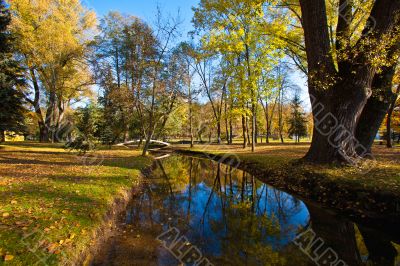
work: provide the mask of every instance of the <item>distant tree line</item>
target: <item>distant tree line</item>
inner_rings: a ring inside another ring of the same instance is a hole
[[[303,137],[312,137],[312,144],[306,159],[318,162],[349,162],[370,153],[371,146],[380,127],[382,132],[386,130],[387,146],[392,147],[392,138],[398,130],[398,21],[399,1],[382,0],[362,2],[313,0],[296,3],[292,1],[212,1],[202,0],[194,9],[193,30],[184,42],[181,37],[179,18],[165,17],[159,9],[155,21],[151,25],[136,17],[112,12],[100,19],[77,0],[57,0],[33,2],[25,0],[10,0],[7,5],[1,0],[0,36],[2,43],[0,53],[2,109],[0,135],[3,142],[5,132],[20,133],[47,142],[71,141],[81,138],[110,145],[135,139],[145,155],[152,139],[187,138],[192,147],[197,141],[233,144],[236,138],[241,140],[243,148],[250,147],[254,151],[259,141],[278,139],[283,143],[288,136],[298,141]],[[304,109],[292,77],[293,70],[298,70],[307,77],[312,109],[308,112]],[[330,138],[338,142],[332,144]]]

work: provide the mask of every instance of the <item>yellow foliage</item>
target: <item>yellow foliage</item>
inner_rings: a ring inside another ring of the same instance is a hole
[[[84,57],[89,43],[94,35],[96,23],[96,14],[82,6],[79,0],[9,0],[10,7],[13,15],[11,29],[18,38],[18,50],[22,56],[24,65],[28,68],[34,69],[39,75],[40,80],[43,86],[49,91],[56,91],[64,97],[72,95],[78,86],[81,92],[84,84],[89,83],[89,71],[83,64],[81,59]]]

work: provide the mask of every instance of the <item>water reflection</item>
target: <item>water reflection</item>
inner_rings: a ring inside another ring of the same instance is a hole
[[[155,162],[151,176],[144,180],[142,187],[126,211],[117,235],[109,241],[93,264],[98,265],[181,265],[176,259],[155,240],[158,235],[167,230],[170,226],[178,228],[214,265],[316,265],[293,242],[295,237],[311,227],[320,238],[324,239],[325,244],[337,252],[339,257],[349,265],[360,265],[367,262],[373,265],[395,265],[396,251],[390,240],[385,240],[376,231],[364,228],[356,229],[353,223],[322,210],[310,204],[306,204],[290,195],[275,189],[259,181],[247,173],[212,161],[178,156],[172,156]],[[312,252],[318,247],[310,246]]]

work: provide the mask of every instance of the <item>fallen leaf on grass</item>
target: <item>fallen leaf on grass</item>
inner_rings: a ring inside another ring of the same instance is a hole
[[[5,218],[9,217],[11,215],[8,213],[4,213],[1,215]]]
[[[47,248],[48,252],[51,253],[55,253],[56,249],[60,246],[59,245],[58,243],[54,243],[50,244]]]
[[[14,256],[12,255],[7,255],[4,257],[4,261],[10,261],[14,259]]]

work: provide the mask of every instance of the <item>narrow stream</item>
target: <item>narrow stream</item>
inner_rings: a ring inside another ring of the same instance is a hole
[[[165,266],[182,265],[196,265],[190,261],[197,260],[197,265],[367,265],[399,265],[396,249],[400,251],[399,247],[382,234],[374,230],[357,225],[336,215],[305,203],[286,193],[273,188],[261,182],[246,172],[208,160],[174,155],[155,162],[151,176],[143,180],[140,191],[136,195],[121,218],[117,232],[104,246],[91,265],[161,265]]]

